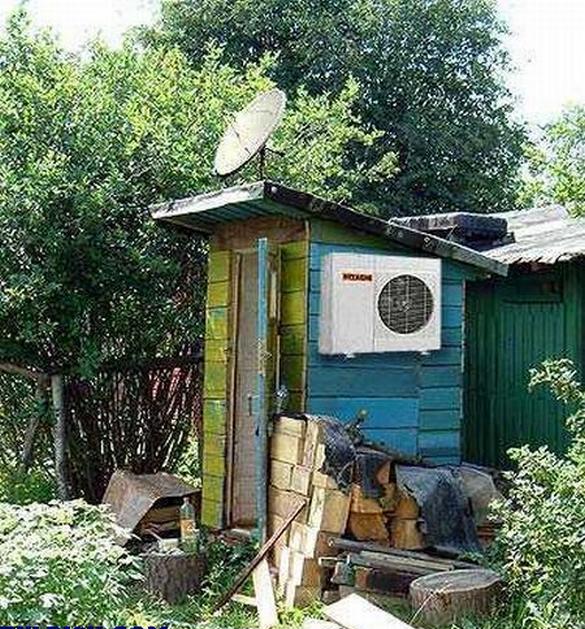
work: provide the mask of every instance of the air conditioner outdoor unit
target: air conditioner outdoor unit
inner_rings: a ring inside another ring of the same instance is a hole
[[[441,261],[437,259],[398,256],[333,253],[325,257],[321,275],[321,302],[319,352],[323,354],[346,354],[409,351],[426,351],[439,349],[441,340]]]

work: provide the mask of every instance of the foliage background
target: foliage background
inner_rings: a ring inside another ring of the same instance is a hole
[[[243,69],[269,52],[277,55],[268,73],[278,85],[293,95],[301,84],[313,95],[338,94],[352,76],[362,87],[355,108],[364,121],[385,133],[376,143],[366,146],[346,145],[345,166],[351,172],[365,164],[379,170],[377,179],[362,178],[353,197],[363,207],[376,208],[385,216],[462,210],[484,212],[514,209],[517,179],[525,134],[523,126],[512,115],[513,100],[504,82],[511,63],[502,41],[506,28],[499,17],[496,0],[326,0],[316,3],[305,0],[163,0],[161,21],[153,28],[143,28],[138,37],[154,48],[180,47],[195,67],[201,67],[207,42],[214,41],[225,47],[225,58],[233,67]],[[388,153],[396,153],[397,160],[387,161]]]

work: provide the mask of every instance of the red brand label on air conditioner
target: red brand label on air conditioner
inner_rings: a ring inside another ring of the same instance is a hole
[[[368,273],[342,272],[342,280],[352,282],[373,282],[373,275]]]

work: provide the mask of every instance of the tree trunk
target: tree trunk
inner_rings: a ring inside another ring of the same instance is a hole
[[[154,553],[144,555],[145,575],[145,586],[147,590],[172,604],[178,603],[188,595],[199,591],[202,577],[204,573],[205,563],[204,556],[180,552],[176,554]]]
[[[502,588],[502,580],[497,574],[490,570],[480,569],[458,570],[439,573],[419,578],[412,582],[410,586],[410,599],[416,618],[420,616],[426,623],[433,625],[448,625],[460,618],[472,615],[479,616],[487,614],[493,611]]]
[[[57,481],[58,495],[61,500],[69,500],[69,492],[67,474],[66,441],[66,415],[64,406],[63,383],[63,379],[61,375],[52,375],[51,382],[53,405],[55,416],[55,423],[53,431],[55,462],[56,479]]]
[[[26,473],[32,464],[34,449],[34,443],[37,431],[46,411],[47,403],[47,396],[48,378],[44,376],[37,378],[35,392],[35,410],[29,419],[24,441],[20,468],[21,472]]]

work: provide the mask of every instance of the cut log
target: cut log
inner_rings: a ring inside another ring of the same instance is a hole
[[[418,527],[418,521],[413,519],[393,518],[391,523],[392,543],[396,548],[414,550],[424,548],[424,538]]]
[[[188,595],[198,592],[205,567],[205,559],[200,555],[180,553],[175,554],[155,553],[144,555],[145,579],[144,584],[146,589],[157,596],[172,604],[180,602]]]
[[[418,616],[428,623],[434,625],[445,625],[453,622],[458,618],[470,615],[478,616],[488,614],[493,611],[502,590],[502,580],[494,571],[482,569],[458,570],[422,577],[413,581],[410,587],[410,597],[412,606]]]
[[[385,516],[381,513],[372,514],[364,513],[356,513],[352,512],[349,514],[348,529],[357,540],[364,541],[370,541],[389,542],[390,536],[386,524]]]

